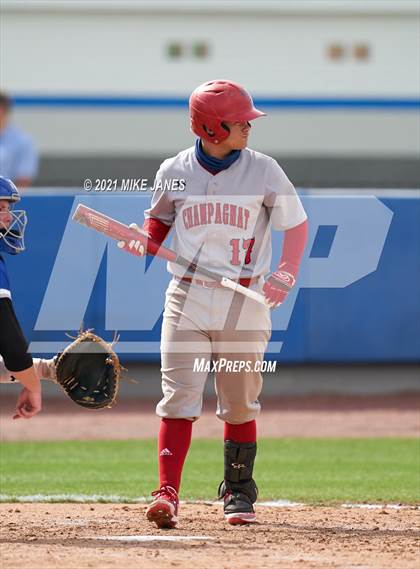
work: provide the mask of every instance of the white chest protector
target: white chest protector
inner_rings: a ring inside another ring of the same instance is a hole
[[[157,172],[151,206],[145,213],[146,218],[153,217],[174,228],[174,235],[171,247],[179,254],[211,270],[233,279],[264,275],[270,271],[271,249],[271,229],[284,230],[292,228],[305,221],[306,215],[296,191],[284,172],[273,158],[249,149],[242,150],[239,158],[227,169],[213,175],[200,165],[195,155],[195,148],[191,147],[164,161]],[[168,262],[168,272],[183,277],[184,269]]]

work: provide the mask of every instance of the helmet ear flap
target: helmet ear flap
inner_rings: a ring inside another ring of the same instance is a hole
[[[215,133],[204,124],[203,123],[202,127],[204,131],[205,131],[208,136],[213,137],[215,136]]]
[[[203,123],[202,127],[206,134],[211,137],[215,137],[216,135],[216,133],[204,124]],[[230,134],[230,128],[223,122],[221,122],[221,127]]]

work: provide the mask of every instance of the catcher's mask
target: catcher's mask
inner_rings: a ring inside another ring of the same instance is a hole
[[[8,247],[11,253],[19,253],[25,249],[24,239],[24,235],[27,223],[27,218],[25,210],[18,210],[14,209],[15,204],[20,201],[20,196],[18,190],[15,185],[10,179],[0,176],[0,201],[5,201],[9,203],[9,210],[7,214],[11,216],[11,221],[7,224],[1,220],[7,212],[0,213],[0,237]]]

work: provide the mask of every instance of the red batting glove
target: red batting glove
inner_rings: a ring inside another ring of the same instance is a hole
[[[285,301],[287,295],[295,284],[296,280],[294,275],[291,271],[290,267],[288,267],[286,263],[282,263],[275,272],[270,275],[264,285],[263,290],[267,302],[272,309],[276,308]]]

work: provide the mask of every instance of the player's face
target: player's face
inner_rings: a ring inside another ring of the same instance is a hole
[[[12,221],[12,215],[10,209],[10,205],[8,201],[6,200],[0,200],[0,229],[8,229]]]
[[[229,128],[230,134],[224,141],[217,145],[215,144],[209,143],[205,140],[202,140],[202,143],[204,151],[211,156],[218,158],[223,158],[234,150],[241,150],[246,148],[251,127],[250,123],[245,121],[243,122],[230,122],[224,121],[224,124]]]
[[[244,149],[247,145],[250,132],[251,128],[251,124],[246,121],[242,122],[224,122],[230,131],[230,136],[223,142],[232,150],[240,150]]]

